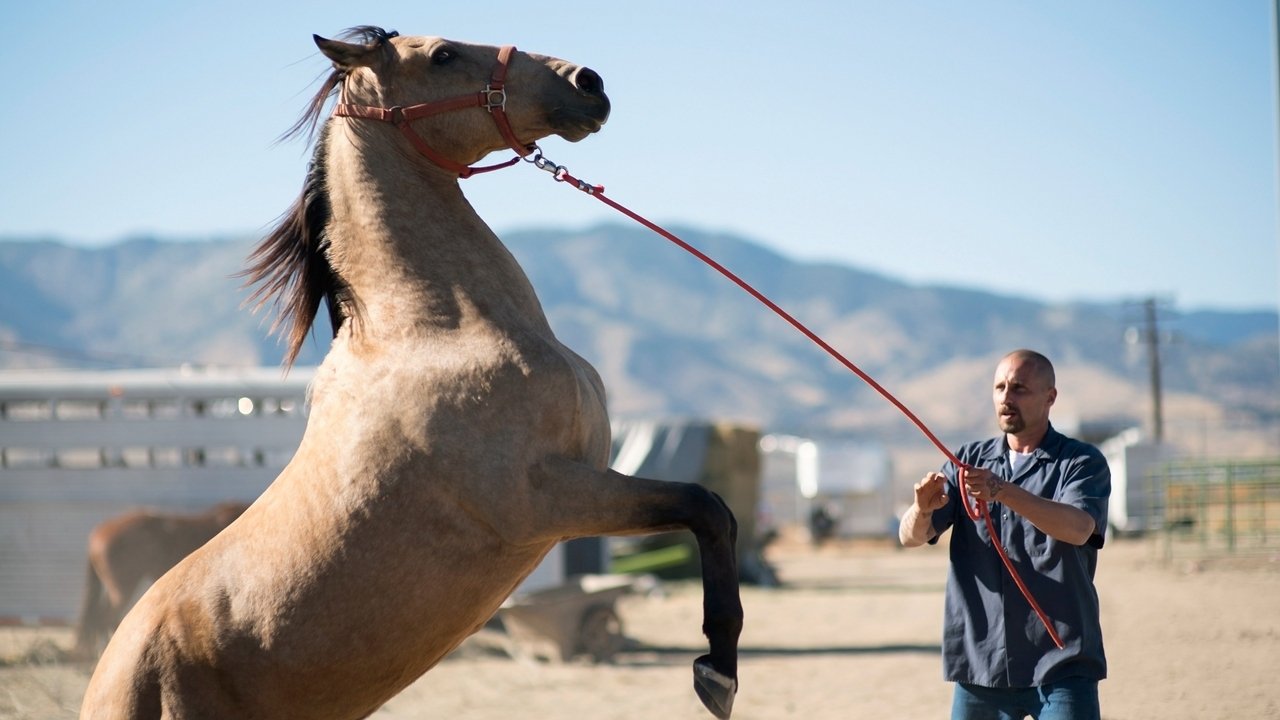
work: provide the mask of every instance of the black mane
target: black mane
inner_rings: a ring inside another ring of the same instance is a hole
[[[326,143],[329,126],[327,122],[322,129],[299,197],[281,217],[276,227],[255,249],[249,257],[249,267],[239,275],[247,278],[245,286],[257,286],[246,302],[258,310],[270,302],[277,312],[270,332],[284,335],[287,342],[285,367],[293,364],[314,322],[322,299],[327,302],[332,330],[335,335],[345,320],[353,314],[348,289],[333,271],[328,258],[329,241],[325,233],[331,210],[327,188]]]

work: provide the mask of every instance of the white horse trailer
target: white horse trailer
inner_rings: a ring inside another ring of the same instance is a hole
[[[1157,476],[1164,466],[1178,457],[1174,447],[1145,440],[1139,428],[1131,428],[1103,442],[1099,446],[1107,460],[1111,475],[1112,488],[1109,501],[1108,522],[1113,531],[1120,534],[1137,534],[1161,529],[1164,502],[1162,485]]]
[[[292,456],[306,427],[306,388],[314,368],[295,368],[286,375],[278,368],[218,369],[177,368],[117,371],[0,371],[0,622],[58,624],[74,621],[81,601],[86,573],[86,539],[91,529],[102,520],[140,506],[183,511],[200,510],[223,500],[253,500],[269,485]]]

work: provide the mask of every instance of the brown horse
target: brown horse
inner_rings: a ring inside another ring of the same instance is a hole
[[[575,537],[690,529],[700,545],[708,653],[694,661],[695,690],[714,715],[728,718],[736,688],[737,644],[742,622],[734,548],[736,524],[725,503],[699,485],[628,477],[606,469],[610,438],[603,385],[592,367],[555,338],[526,274],[463,197],[458,180],[472,163],[505,146],[527,155],[534,141],[553,134],[575,142],[601,128],[611,108],[597,73],[555,58],[431,37],[401,37],[377,28],[356,28],[345,42],[315,38],[335,70],[295,129],[314,128],[330,92],[340,92],[340,103],[322,129],[302,197],[256,252],[250,274],[263,301],[274,297],[282,312],[292,360],[326,298],[336,337],[312,384],[308,426],[292,462],[238,521],[157,581],[125,618],[104,653],[85,695],[82,718],[365,718],[481,627],[557,542]]]
[[[127,512],[108,519],[94,527],[88,538],[88,557],[85,596],[77,628],[74,658],[93,659],[112,634],[128,609],[140,584],[146,580],[155,580],[234,521],[249,505],[241,502],[225,502],[199,513],[183,514],[151,509]]]

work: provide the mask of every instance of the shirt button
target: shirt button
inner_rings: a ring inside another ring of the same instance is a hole
[[[1002,519],[1008,519],[1008,515],[1009,514],[1005,513],[1001,515]]]

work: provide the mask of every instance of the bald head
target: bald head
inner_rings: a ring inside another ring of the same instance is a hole
[[[1052,364],[1045,356],[1035,351],[1020,349],[1007,354],[997,367],[993,384],[993,401],[999,426],[1005,432],[1011,448],[1024,452],[1037,446],[1049,427],[1049,412],[1056,398],[1056,379]]]
[[[1028,367],[1037,378],[1043,383],[1046,389],[1056,389],[1056,376],[1054,368],[1050,360],[1041,353],[1027,349],[1019,349],[1011,352],[1002,359],[1001,364],[1013,360]]]

